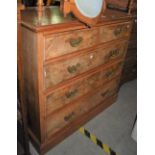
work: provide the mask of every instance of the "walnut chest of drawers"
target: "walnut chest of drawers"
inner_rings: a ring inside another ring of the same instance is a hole
[[[22,79],[24,87],[23,88],[23,100],[27,107],[27,113],[30,137],[36,148],[41,155],[75,131],[82,125],[116,101],[123,64],[133,22],[131,16],[125,13],[120,13],[116,11],[107,10],[97,25],[91,28],[78,21],[71,15],[64,17],[57,7],[43,9],[44,10],[42,18],[39,18],[35,9],[29,9],[22,12],[22,51],[21,55],[22,59],[21,63],[23,70]]]

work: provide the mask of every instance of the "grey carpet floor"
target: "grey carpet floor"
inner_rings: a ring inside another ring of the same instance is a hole
[[[118,98],[116,102],[111,106],[97,116],[86,124],[85,125],[84,127],[88,130],[94,134],[103,142],[107,144],[112,148],[120,155],[136,155],[137,153],[137,143],[131,138],[131,134],[133,126],[137,111],[137,82],[138,81],[134,80],[123,85],[120,89]],[[82,135],[77,131],[54,148],[47,153],[45,154],[48,155],[105,155],[105,154],[102,149],[101,149],[93,143],[86,137]],[[30,148],[32,155],[36,155],[36,153],[33,148],[30,144]]]

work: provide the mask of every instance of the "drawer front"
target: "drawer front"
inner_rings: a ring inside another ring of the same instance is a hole
[[[83,49],[88,48],[96,44],[97,44],[98,34],[98,29],[87,29],[89,30],[71,31],[66,33],[54,34],[50,36],[46,37],[45,38],[45,59],[48,59],[56,57],[67,54],[71,53],[75,51]]]
[[[121,38],[122,37],[128,37],[130,34],[132,26],[132,22],[126,22],[128,23],[114,24],[110,26],[106,26],[100,27],[100,39],[101,43],[103,43],[109,41],[110,41]]]
[[[100,65],[102,65],[111,61],[112,60],[120,58],[125,56],[127,44],[125,43],[124,43],[119,44],[111,45],[111,47],[105,48],[104,46],[100,48],[96,49],[92,52],[86,53],[84,56],[83,54],[70,59],[64,60],[66,61],[61,61],[50,64],[45,67],[46,77],[44,77],[45,81],[45,89],[49,88],[57,84],[75,76],[79,74],[94,68]]]
[[[105,70],[99,71],[98,72],[93,74],[88,77],[82,78],[81,79],[76,81],[69,86],[65,87],[66,88],[61,88],[55,91],[46,97],[46,99],[47,115],[51,114],[51,113],[60,108],[61,108],[69,103],[74,101],[80,97],[81,97],[86,94],[89,93],[99,87],[100,87],[105,84],[106,81],[110,80],[115,77],[119,75],[122,69],[123,63],[121,62],[112,66],[111,66]]]
[[[117,93],[119,81],[118,77],[117,79],[115,79],[110,82],[102,87],[102,89],[96,90],[96,94],[93,93],[91,96],[91,98],[89,97],[87,97],[75,103],[70,106],[66,107],[66,108],[61,110],[61,111],[54,113],[56,114],[50,115],[47,119],[47,135],[49,139],[53,134],[61,129],[66,125],[70,123],[76,119],[79,116],[87,112],[107,98]]]

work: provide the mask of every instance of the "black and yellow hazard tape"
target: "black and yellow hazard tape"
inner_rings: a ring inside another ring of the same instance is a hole
[[[96,137],[95,135],[91,133],[87,130],[84,128],[82,126],[79,130],[81,134],[82,134],[89,138],[92,142],[100,147],[106,154],[111,155],[118,155],[115,151],[110,148],[107,144],[102,143],[102,141],[97,138]]]

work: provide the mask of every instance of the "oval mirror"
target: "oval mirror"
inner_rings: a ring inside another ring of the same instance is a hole
[[[79,20],[91,26],[96,24],[104,10],[105,10],[106,6],[106,1],[104,0],[65,0],[66,2],[67,3],[63,5],[66,5],[64,12],[65,14],[65,10],[68,14],[68,12],[72,12]]]

